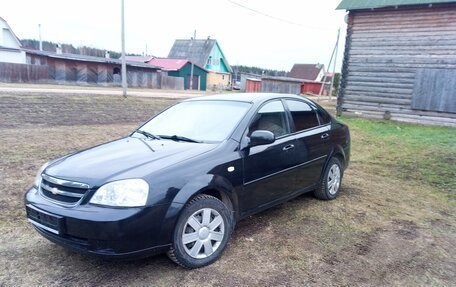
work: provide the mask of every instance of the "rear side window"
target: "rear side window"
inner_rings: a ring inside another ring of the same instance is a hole
[[[317,112],[319,117],[320,123],[321,125],[325,125],[331,122],[331,117],[326,111],[319,109]]]
[[[286,100],[287,105],[291,113],[292,118],[295,128],[296,132],[312,128],[319,126],[319,123],[316,112],[307,103],[299,101],[291,100]]]

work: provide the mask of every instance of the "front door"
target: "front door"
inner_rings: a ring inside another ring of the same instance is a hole
[[[191,84],[190,81],[191,83],[190,79],[191,77],[189,74],[187,77],[187,87],[185,88],[190,89],[190,85],[192,85],[192,90],[199,90],[199,76],[197,75],[193,75],[193,80]]]
[[[296,145],[294,137],[290,135],[290,130],[285,110],[281,100],[275,100],[267,103],[261,107],[249,128],[246,137],[256,130],[267,130],[273,132],[277,140],[273,144],[252,147],[246,150],[243,158],[244,164],[244,187],[242,195],[239,199],[241,213],[249,213],[278,199],[290,192],[291,181],[293,180],[293,175],[289,170],[296,164],[295,145]]]

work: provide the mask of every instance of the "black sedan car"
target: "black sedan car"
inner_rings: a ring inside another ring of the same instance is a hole
[[[228,242],[236,222],[248,216],[284,202],[303,193],[311,191],[320,199],[329,200],[337,198],[344,170],[348,165],[350,154],[349,128],[332,117],[319,105],[301,96],[270,94],[227,94],[189,99],[176,104],[156,115],[126,137],[58,158],[44,165],[38,172],[35,183],[24,195],[28,220],[39,233],[51,241],[84,253],[110,258],[137,258],[166,251],[172,260],[184,267],[195,268],[210,264],[220,257]]]

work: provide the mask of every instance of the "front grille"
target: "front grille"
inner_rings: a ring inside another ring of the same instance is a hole
[[[82,183],[64,180],[48,176],[49,175],[42,174],[42,178],[39,190],[42,196],[46,198],[59,204],[66,205],[76,205],[84,196],[88,191],[90,187],[89,185]]]

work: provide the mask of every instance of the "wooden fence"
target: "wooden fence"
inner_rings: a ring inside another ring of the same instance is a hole
[[[263,77],[262,79],[261,88],[261,92],[268,93],[273,93],[296,94],[300,94],[301,90],[301,81],[292,79],[287,79],[283,77],[269,77],[267,78]]]
[[[8,63],[0,62],[0,82],[10,82],[21,83],[30,82],[32,83],[47,82],[49,77],[49,70],[48,66],[22,64]]]
[[[68,64],[52,65],[36,65],[9,63],[0,62],[0,82],[19,83],[50,83],[107,86],[120,86],[121,82],[120,75],[112,73],[112,66],[101,64],[96,65],[78,64],[72,65]],[[147,69],[133,67],[127,70],[127,81],[129,87],[134,87],[175,90],[184,90],[184,78],[168,76],[166,73],[152,72]]]
[[[176,77],[164,75],[161,75],[161,89],[178,90],[183,90],[184,88],[184,78],[182,77]]]

